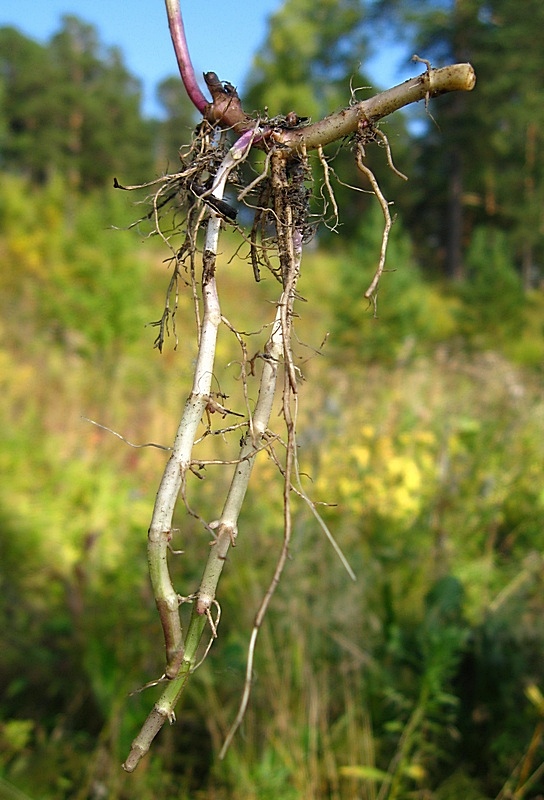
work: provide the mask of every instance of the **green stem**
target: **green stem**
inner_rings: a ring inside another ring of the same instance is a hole
[[[283,355],[283,332],[281,324],[282,305],[287,301],[281,296],[270,336],[263,353],[263,366],[258,397],[252,420],[251,430],[241,448],[221,517],[216,526],[217,537],[211,549],[191,616],[186,636],[184,653],[175,676],[171,679],[147,718],[139,734],[133,741],[130,753],[122,767],[131,773],[149,749],[152,742],[166,720],[174,721],[174,709],[195,666],[197,650],[206,625],[229,548],[236,535],[237,523],[254,462],[258,444],[267,429],[273,406],[276,387],[278,366]]]
[[[206,617],[197,614],[193,611],[186,635],[184,656],[176,678],[168,682],[167,686],[153,707],[136,738],[132,742],[130,753],[122,766],[125,771],[133,772],[141,759],[149,750],[152,742],[167,720],[172,724],[175,720],[174,709],[180,697],[195,666],[197,650],[207,621]]]

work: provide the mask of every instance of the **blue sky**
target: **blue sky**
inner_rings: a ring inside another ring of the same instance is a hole
[[[3,3],[0,12],[0,26],[15,26],[24,34],[43,43],[59,29],[62,15],[72,14],[96,26],[103,45],[120,47],[128,70],[142,81],[144,94],[144,112],[149,115],[158,115],[159,111],[154,99],[155,86],[164,78],[178,73],[170,39],[163,0],[13,0]],[[210,70],[243,90],[243,81],[250,68],[252,57],[266,35],[268,17],[282,6],[281,0],[181,0],[187,36],[192,58],[197,74]],[[395,68],[396,60],[387,49],[381,57],[374,60],[371,75],[382,87],[403,80],[407,75],[400,75]],[[210,19],[216,32],[212,37]]]

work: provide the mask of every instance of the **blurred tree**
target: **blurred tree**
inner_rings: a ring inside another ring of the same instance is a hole
[[[246,83],[247,89],[244,95],[244,106],[249,113],[267,106],[271,116],[295,111],[299,115],[315,120],[349,104],[352,97],[360,98],[373,94],[372,83],[364,73],[363,66],[370,54],[372,27],[363,2],[358,0],[287,0],[280,10],[270,17],[266,40],[256,55]],[[359,178],[353,167],[353,158],[347,147],[339,148],[338,143],[326,149],[328,158],[335,158],[332,166],[340,181],[332,184],[342,211],[341,220],[343,241],[356,235],[362,218],[371,203],[370,195],[348,189],[343,183],[355,185],[366,190],[370,188],[365,178]],[[367,153],[370,166],[375,172],[386,196],[397,197],[401,181],[388,168],[383,151],[371,146]],[[395,145],[396,158],[403,162],[403,169],[410,170],[405,161],[407,136],[402,114],[398,114],[384,122],[384,129]]]
[[[140,87],[138,81],[126,70],[118,49],[101,47],[95,28],[71,16],[65,16],[60,31],[43,47],[10,28],[0,29],[0,65],[5,103],[3,112],[4,146],[3,168],[24,173],[35,181],[44,182],[56,171],[66,175],[72,188],[86,189],[109,182],[117,171],[130,175],[132,179],[148,177],[152,163],[151,126],[143,120],[140,111]]]
[[[508,231],[516,266],[521,269],[526,288],[536,277],[543,258],[542,219],[544,152],[542,145],[543,109],[538,97],[544,78],[544,57],[535,31],[544,25],[544,8],[538,0],[530,0],[522,6],[513,0],[407,0],[382,0],[378,5],[385,18],[397,25],[398,32],[411,42],[415,50],[438,66],[454,61],[471,61],[478,76],[478,103],[468,108],[463,93],[449,96],[431,109],[434,120],[430,120],[420,145],[419,170],[420,189],[409,222],[424,258],[429,249],[441,253],[446,274],[454,278],[465,277],[465,255],[474,227],[484,225]],[[431,193],[433,197],[432,208],[427,199]]]
[[[45,47],[27,38],[13,28],[1,28],[0,33],[0,78],[2,89],[2,102],[0,109],[2,140],[0,163],[3,169],[17,169],[38,180],[44,180],[53,162],[55,146],[51,136],[43,133],[48,129],[48,109],[52,96],[51,88],[53,81],[52,70]]]
[[[164,111],[165,117],[157,126],[156,141],[156,159],[158,167],[170,171],[176,171],[179,160],[178,152],[181,146],[188,143],[196,123],[195,110],[187,95],[180,78],[175,76],[171,76],[162,81],[157,88],[157,97]]]
[[[496,347],[511,340],[520,338],[524,323],[524,296],[520,277],[513,267],[513,242],[506,232],[487,226],[475,228],[466,256],[467,271],[469,280],[459,286],[459,293],[463,301],[459,314],[460,331],[465,338],[483,349],[487,347]]]
[[[508,230],[515,254],[516,264],[521,270],[525,288],[542,277],[544,254],[544,111],[540,92],[544,81],[544,55],[535,32],[544,26],[544,7],[536,0],[529,0],[521,7],[512,0],[494,0],[481,5],[479,13],[481,40],[474,58],[476,69],[480,70],[483,101],[478,113],[488,124],[490,150],[486,162],[481,203],[490,222],[496,227]]]
[[[264,45],[256,55],[249,75],[246,102],[247,109],[262,108],[265,95],[271,114],[286,113],[294,109],[299,114],[316,119],[345,104],[348,98],[350,76],[355,88],[367,82],[361,77],[360,66],[367,53],[367,43],[363,28],[363,6],[359,0],[287,0],[281,9],[270,18],[268,34]]]

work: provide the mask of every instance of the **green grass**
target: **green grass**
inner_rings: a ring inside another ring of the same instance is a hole
[[[343,350],[335,341],[314,352],[340,319],[343,254],[307,253],[301,290],[298,361],[305,376],[300,395],[299,455],[307,493],[327,505],[321,511],[359,578],[351,582],[305,506],[294,499],[294,534],[290,560],[258,644],[252,699],[243,726],[224,762],[216,756],[237,708],[243,684],[247,644],[255,610],[271,576],[282,537],[280,478],[264,453],[258,462],[240,525],[240,535],[219,587],[223,613],[218,640],[185,696],[177,724],[163,731],[142,767],[129,777],[119,767],[157,691],[128,694],[162,673],[162,637],[147,578],[146,532],[166,453],[155,449],[134,449],[81,418],[87,416],[135,441],[170,444],[190,383],[193,329],[190,296],[181,296],[176,351],[171,338],[162,357],[152,347],[155,332],[144,324],[160,317],[168,273],[162,251],[130,234],[105,230],[108,217],[133,213],[95,198],[70,211],[58,187],[32,199],[24,196],[24,186],[8,181],[1,190],[3,272],[1,369],[0,616],[4,633],[0,664],[0,789],[13,795],[48,800],[107,798],[286,799],[494,798],[504,786],[528,799],[544,791],[540,776],[523,788],[542,761],[540,745],[541,708],[523,693],[527,683],[542,687],[544,506],[542,482],[544,408],[540,376],[525,355],[516,362],[498,350],[467,348],[452,325],[452,298],[430,289],[441,332],[399,349],[396,340],[414,304],[403,305],[402,326],[393,310],[375,321],[366,309]],[[256,286],[247,263],[229,259],[235,247],[228,236],[219,276],[225,315],[242,330],[258,331],[272,316],[276,287],[271,276]],[[177,514],[183,555],[172,563],[177,590],[186,595],[196,589],[210,538],[180,507]],[[212,466],[188,484],[189,501],[205,519],[214,519],[227,476]],[[221,331],[216,380],[234,406],[241,401],[236,338]],[[367,340],[357,352],[357,337],[383,322],[377,341],[392,344],[386,358],[373,357]],[[536,313],[538,298],[531,298],[526,321],[533,353],[543,346]],[[208,437],[200,451],[230,453],[240,434],[230,440]],[[266,331],[247,339],[257,353]]]

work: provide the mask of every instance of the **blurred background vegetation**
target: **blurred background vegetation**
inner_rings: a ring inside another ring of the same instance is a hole
[[[176,77],[157,87],[165,111],[161,121],[142,118],[138,80],[126,71],[121,53],[102,48],[96,29],[70,16],[47,45],[38,44],[13,29],[0,29],[0,416],[0,615],[4,634],[0,657],[0,796],[17,800],[240,799],[541,798],[543,794],[544,649],[544,416],[543,173],[544,57],[537,31],[544,27],[544,7],[539,0],[376,1],[367,7],[358,0],[288,0],[269,23],[268,37],[250,69],[245,106],[315,116],[349,103],[349,84],[366,87],[365,62],[385,25],[435,65],[470,59],[479,77],[476,92],[435,100],[424,123],[408,111],[384,122],[397,165],[410,176],[406,185],[387,169],[383,148],[368,149],[369,159],[397,213],[376,319],[362,296],[375,267],[381,232],[380,210],[372,196],[337,185],[342,224],[337,233],[322,229],[304,259],[299,329],[304,383],[301,388],[300,457],[312,498],[333,504],[322,512],[359,578],[351,583],[305,507],[296,507],[292,557],[259,641],[253,697],[245,722],[224,763],[215,756],[240,699],[250,627],[260,597],[269,580],[282,535],[281,491],[267,457],[258,462],[237,545],[220,586],[223,618],[218,641],[184,697],[179,724],[164,730],[144,764],[129,777],[119,767],[156,691],[128,694],[163,671],[162,637],[147,578],[145,536],[165,454],[154,449],[134,450],[82,418],[92,418],[135,441],[170,444],[189,385],[194,348],[190,297],[182,294],[177,319],[179,343],[159,355],[152,345],[168,278],[167,252],[141,230],[121,230],[141,214],[132,197],[112,189],[113,178],[132,184],[176,169],[177,151],[195,124]],[[220,278],[224,312],[239,329],[257,330],[270,316],[273,280],[256,285],[232,235],[227,235]],[[187,595],[197,587],[209,536],[178,509],[184,555],[174,565],[176,588]],[[211,518],[223,477],[209,468],[189,489],[203,516]],[[217,384],[236,397],[236,345],[225,335],[220,341]],[[348,142],[332,165],[341,180],[358,186]],[[320,356],[312,353],[331,332]]]

